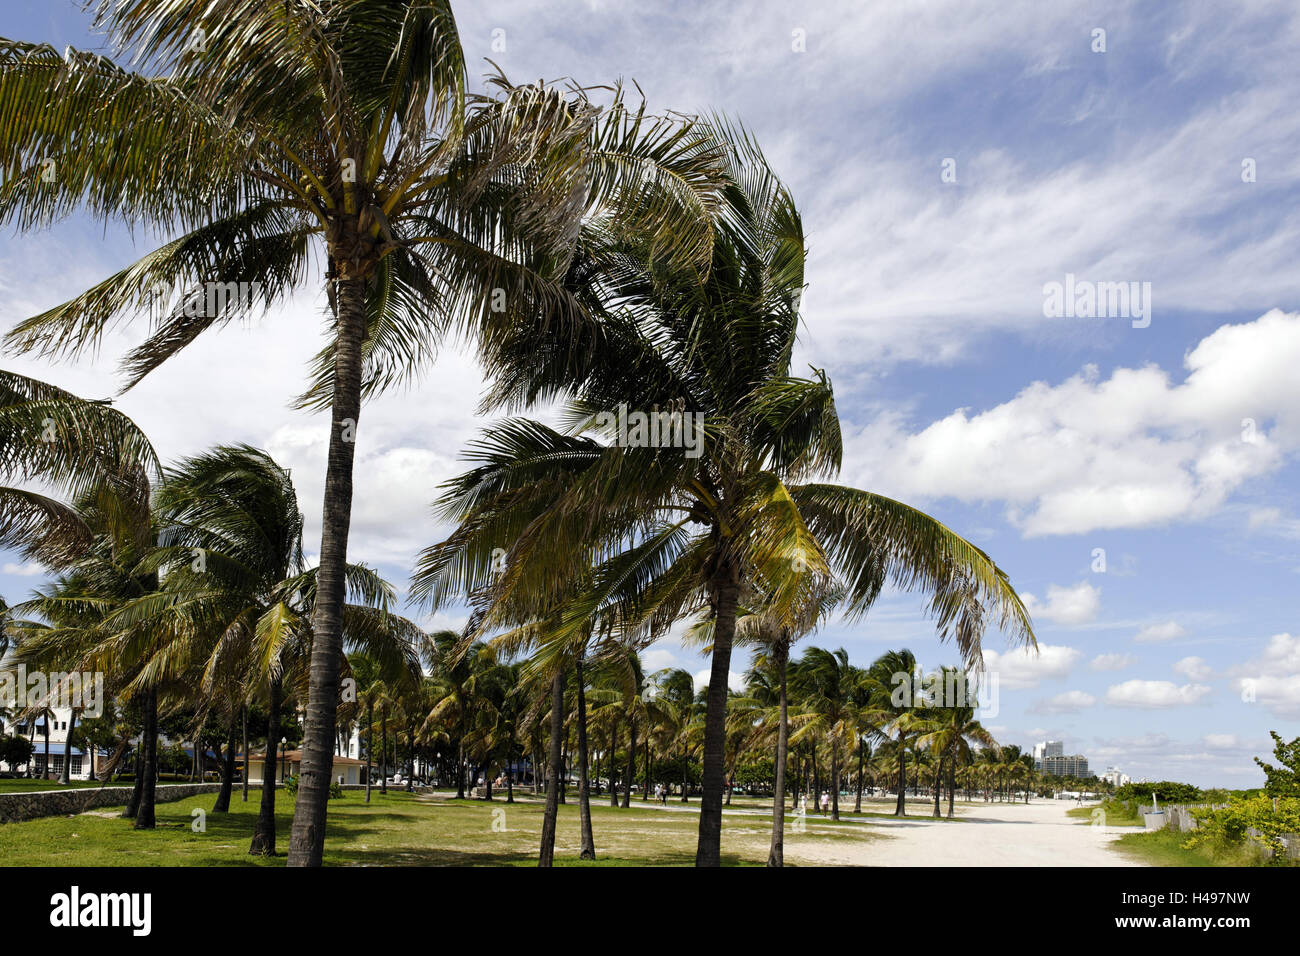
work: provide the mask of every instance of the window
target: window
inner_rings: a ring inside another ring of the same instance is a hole
[[[82,758],[78,756],[75,756],[70,759],[70,774],[75,775],[80,775],[82,772]]]

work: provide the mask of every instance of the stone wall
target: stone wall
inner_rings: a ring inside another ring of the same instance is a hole
[[[104,787],[71,788],[49,791],[36,791],[0,793],[0,824],[29,820],[41,817],[73,815],[97,808],[117,806],[125,807],[131,795],[132,787],[115,785]],[[220,784],[161,784],[156,787],[156,803],[162,803],[204,794],[216,794],[220,789]]]

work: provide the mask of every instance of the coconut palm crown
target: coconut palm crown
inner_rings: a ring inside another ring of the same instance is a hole
[[[95,5],[95,26],[108,35],[112,56],[0,38],[0,224],[40,228],[77,210],[159,234],[158,248],[82,294],[18,324],[6,338],[10,350],[67,357],[95,350],[118,320],[150,316],[149,334],[123,360],[128,388],[206,332],[265,309],[317,279],[322,264],[328,301],[327,336],[302,403],[332,412],[304,761],[289,858],[290,865],[321,864],[335,719],[354,458],[362,397],[411,380],[430,363],[448,330],[493,332],[520,326],[571,330],[588,312],[564,287],[583,221],[615,234],[642,233],[674,262],[708,263],[716,158],[689,125],[626,106],[618,89],[603,114],[583,89],[543,84],[518,87],[497,75],[485,95],[470,95],[450,0],[104,0]]]
[[[830,378],[820,369],[801,377],[791,372],[804,279],[805,242],[796,205],[747,133],[719,122],[716,135],[728,143],[728,184],[707,279],[677,270],[647,247],[613,239],[589,244],[581,281],[603,305],[602,321],[576,359],[565,343],[535,336],[493,343],[500,363],[512,371],[499,379],[500,398],[524,403],[549,396],[563,400],[563,429],[522,418],[491,427],[468,453],[475,468],[448,482],[437,508],[458,526],[449,539],[422,552],[412,582],[412,596],[435,607],[469,594],[484,604],[483,628],[507,622],[523,603],[547,609],[563,600],[565,625],[551,634],[558,641],[615,605],[627,627],[641,628],[648,641],[682,616],[706,607],[714,622],[704,750],[703,798],[697,864],[719,864],[727,685],[737,618],[744,601],[760,599],[771,622],[796,624],[830,577],[843,582],[848,615],[865,614],[886,584],[922,593],[941,637],[954,639],[969,663],[979,663],[982,633],[991,621],[1022,643],[1034,642],[1030,617],[1005,575],[984,552],[930,516],[884,496],[830,482],[840,469],[842,441]],[[665,416],[658,444],[624,426],[625,410]]]

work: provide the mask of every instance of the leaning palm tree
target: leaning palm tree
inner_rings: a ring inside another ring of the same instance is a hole
[[[625,108],[620,92],[603,118],[584,90],[513,86],[498,76],[493,96],[468,97],[463,57],[449,0],[105,0],[94,21],[132,72],[104,55],[0,39],[0,221],[36,228],[79,208],[101,219],[139,223],[171,238],[139,261],[68,302],[19,324],[8,340],[15,350],[67,355],[95,348],[116,317],[136,315],[161,299],[148,338],[125,359],[128,387],[211,328],[276,302],[311,279],[310,257],[320,252],[330,309],[330,331],[305,403],[332,411],[303,774],[289,858],[293,865],[320,865],[337,695],[356,428],[363,397],[408,380],[430,362],[446,329],[583,323],[584,307],[563,289],[582,222],[646,231],[683,260],[707,259],[713,163],[708,150],[679,124]]]
[[[319,568],[306,568],[302,547],[303,520],[289,473],[260,449],[242,445],[218,447],[185,460],[167,471],[153,504],[159,520],[158,545],[148,563],[164,576],[161,588],[117,608],[101,625],[116,643],[129,647],[147,638],[156,643],[138,679],[176,682],[197,671],[193,689],[202,695],[235,681],[245,697],[265,697],[268,713],[268,736],[262,807],[250,852],[267,855],[275,853],[274,785],[269,771],[283,704],[307,698],[315,634],[309,617],[319,588]],[[415,625],[389,610],[395,595],[390,585],[363,564],[346,566],[349,603],[343,606],[343,642],[347,650],[362,652],[396,675],[418,673],[416,643],[423,636]]]
[[[129,676],[140,661],[106,652],[93,636],[99,621],[120,603],[158,587],[157,575],[138,564],[154,548],[154,528],[149,501],[152,481],[162,470],[154,450],[140,428],[105,402],[86,400],[48,384],[12,372],[0,371],[0,544],[56,573],[56,580],[20,609],[33,620],[7,620],[5,641],[21,636],[25,660],[46,669],[101,670],[119,677]],[[157,689],[143,690],[144,732],[141,740],[148,772],[138,773],[129,812],[141,828],[153,827],[153,788],[156,748]]]
[[[675,619],[707,607],[715,622],[704,738],[703,796],[696,861],[703,866],[719,865],[727,685],[738,611],[750,594],[765,594],[773,614],[795,620],[815,582],[829,574],[846,582],[848,614],[865,614],[887,582],[923,593],[942,637],[954,637],[967,658],[977,660],[986,619],[1027,643],[1034,640],[1027,612],[1003,573],[985,553],[934,519],[897,501],[830,482],[841,466],[841,434],[830,381],[821,370],[800,378],[791,371],[804,279],[803,229],[794,202],[746,133],[723,129],[718,138],[729,140],[727,189],[707,280],[664,263],[653,247],[619,238],[591,247],[580,277],[589,297],[606,307],[599,329],[576,355],[568,339],[544,333],[498,338],[491,343],[492,366],[503,368],[493,395],[521,402],[542,396],[564,398],[567,432],[518,418],[494,426],[467,454],[476,467],[449,482],[438,506],[457,526],[451,537],[421,553],[412,581],[412,595],[434,607],[486,589],[502,604],[563,593],[594,567],[609,568],[564,624],[575,632],[607,601],[642,606],[644,626],[661,635]],[[502,547],[506,547],[505,572],[495,575]],[[484,627],[497,624],[489,608]]]

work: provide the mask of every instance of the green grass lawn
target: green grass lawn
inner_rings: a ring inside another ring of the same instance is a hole
[[[351,791],[331,802],[325,856],[326,865],[535,865],[544,805],[528,796],[514,804],[411,795],[404,793],[375,794],[367,807],[363,793]],[[136,831],[111,807],[79,815],[0,825],[0,860],[10,866],[208,866],[283,865],[283,855],[269,860],[247,855],[258,805],[256,791],[245,805],[236,790],[230,815],[206,814],[206,833],[192,832],[192,809],[212,810],[213,795],[158,805],[155,831]],[[577,860],[580,838],[576,800],[561,805],[556,845],[556,865],[693,865],[698,824],[698,814],[637,806],[623,811],[593,798],[592,815],[598,859],[592,863]],[[808,817],[802,833],[786,831],[786,862],[797,865],[802,850],[815,860],[819,850],[841,843],[864,843],[874,838],[865,824]],[[756,815],[730,815],[723,818],[723,864],[760,865],[766,861],[771,823]],[[278,850],[287,848],[293,800],[282,791],[277,796]]]
[[[1143,827],[1144,823],[1141,816],[1135,808],[1131,809],[1125,803],[1107,800],[1100,804],[1105,813],[1105,826],[1126,826]],[[1067,816],[1077,819],[1086,824],[1092,824],[1095,806],[1082,806],[1067,810]]]
[[[1243,847],[1212,847],[1205,845],[1185,850],[1181,844],[1188,838],[1186,834],[1168,829],[1154,831],[1126,834],[1119,838],[1114,845],[1122,853],[1148,866],[1199,867],[1238,867],[1258,865],[1262,862]]]

